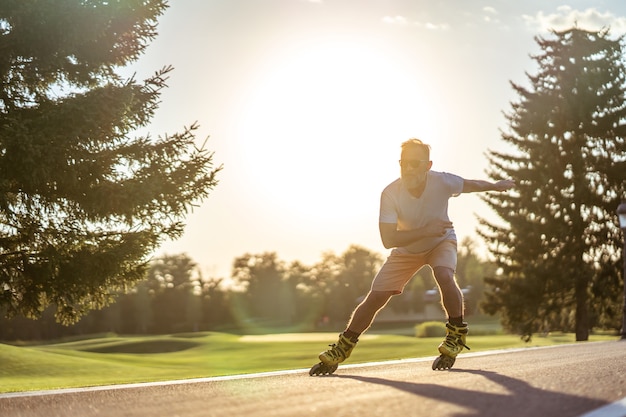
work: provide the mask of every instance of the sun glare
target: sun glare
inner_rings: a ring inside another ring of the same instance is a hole
[[[432,122],[428,101],[427,89],[419,78],[409,74],[382,51],[367,45],[347,41],[329,40],[297,49],[288,54],[273,57],[246,95],[245,108],[238,121],[239,141],[244,147],[241,151],[243,165],[261,198],[270,199],[282,210],[296,211],[306,218],[329,219],[337,216],[338,201],[348,198],[354,201],[365,194],[377,196],[380,187],[398,174],[396,163],[400,141],[412,135],[425,134]]]

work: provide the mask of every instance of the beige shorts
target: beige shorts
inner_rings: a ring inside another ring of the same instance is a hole
[[[396,249],[393,250],[373,280],[371,288],[372,291],[391,291],[397,294],[401,294],[405,286],[418,270],[428,264],[431,268],[440,267],[445,267],[455,270],[457,262],[457,242],[453,240],[445,240],[429,251],[414,254],[410,253],[403,253]]]

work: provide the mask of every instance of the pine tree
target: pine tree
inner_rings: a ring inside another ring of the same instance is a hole
[[[490,289],[483,307],[490,314],[501,312],[505,326],[529,339],[533,333],[554,330],[575,331],[577,341],[587,340],[592,326],[619,327],[621,272],[620,264],[621,238],[614,211],[626,191],[626,131],[625,74],[623,38],[611,39],[607,30],[587,31],[575,27],[552,35],[549,39],[536,37],[541,53],[533,57],[539,67],[537,75],[528,75],[530,87],[511,83],[519,98],[507,116],[509,130],[501,135],[512,150],[508,152],[488,152],[491,178],[516,178],[518,185],[516,193],[486,195],[483,200],[495,210],[506,226],[482,219],[480,230],[497,262],[501,274],[486,280]]]
[[[56,319],[65,323],[73,322],[90,309],[99,308],[111,302],[113,296],[144,277],[147,258],[165,239],[181,236],[185,216],[192,207],[207,196],[216,183],[217,168],[212,165],[213,154],[195,144],[195,124],[179,133],[156,138],[133,136],[138,129],[147,127],[158,105],[160,93],[172,68],[167,66],[143,82],[122,78],[116,71],[136,60],[155,36],[157,19],[167,8],[166,0],[3,0],[0,4],[0,240],[0,306],[9,316],[19,314],[37,318],[48,305],[56,306]]]

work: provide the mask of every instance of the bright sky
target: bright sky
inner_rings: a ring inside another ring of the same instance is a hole
[[[229,277],[234,259],[248,253],[276,252],[279,259],[289,262],[298,260],[308,265],[318,262],[325,251],[341,254],[353,243],[385,255],[378,231],[379,197],[383,188],[399,176],[398,160],[401,142],[415,136],[432,145],[433,170],[448,171],[469,179],[485,179],[487,149],[503,149],[499,130],[508,128],[502,113],[510,110],[509,103],[516,98],[509,82],[526,83],[525,73],[536,71],[529,55],[539,52],[533,36],[548,36],[547,28],[563,29],[574,24],[589,30],[610,26],[613,37],[626,33],[626,3],[622,0],[551,1],[463,0],[174,0],[159,22],[159,35],[132,70],[142,79],[168,64],[175,67],[149,130],[152,136],[174,133],[196,121],[200,124],[198,143],[207,139],[217,165],[224,165],[217,188],[189,217],[183,238],[165,244],[156,255],[186,253],[200,265],[204,277]],[[460,240],[468,236],[478,241],[476,215],[496,219],[476,195],[465,194],[450,200],[450,213]]]

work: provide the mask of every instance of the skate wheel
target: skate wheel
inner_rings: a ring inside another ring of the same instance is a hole
[[[456,359],[452,357],[443,354],[438,357],[435,360],[432,365],[432,369],[435,370],[444,370],[451,369]]]
[[[309,374],[310,376],[317,375],[315,376],[331,374],[338,368],[338,365],[327,365],[322,362],[319,362],[319,363],[315,365],[310,369]]]

